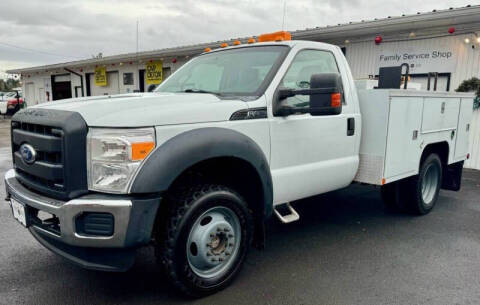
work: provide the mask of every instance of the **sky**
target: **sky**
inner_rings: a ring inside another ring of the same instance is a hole
[[[0,77],[2,72],[9,69],[72,61],[89,58],[100,52],[105,56],[136,51],[136,25],[139,20],[139,50],[142,51],[250,36],[282,29],[284,4],[283,0],[136,0],[0,0]],[[478,4],[472,0],[468,1],[458,0],[405,0],[399,1],[371,0],[286,0],[285,29],[290,31],[319,26],[334,25],[340,23],[407,14]]]

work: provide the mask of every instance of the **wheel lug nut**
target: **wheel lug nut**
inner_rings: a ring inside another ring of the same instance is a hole
[[[216,235],[213,234],[208,235],[212,238]]]
[[[211,260],[212,262],[216,262],[218,260],[216,258],[212,258]]]
[[[217,232],[220,232],[222,230],[219,228],[217,228]]]
[[[231,230],[228,228],[224,228],[224,232],[229,232]]]
[[[233,246],[233,243],[229,243],[228,246],[231,247]]]
[[[228,256],[231,254],[229,252],[225,252],[225,255]]]
[[[223,261],[223,257],[222,259],[221,257],[217,260],[222,261]]]
[[[206,256],[210,256],[212,255],[208,252],[207,251]]]
[[[228,234],[228,237],[231,238],[233,237],[233,234]]]

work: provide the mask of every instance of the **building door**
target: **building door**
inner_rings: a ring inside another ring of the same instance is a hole
[[[38,100],[39,103],[44,103],[46,101],[45,88],[39,88],[38,91],[39,95],[37,96],[39,97]]]
[[[89,83],[90,87],[90,95],[93,96],[106,95],[110,95],[119,94],[120,92],[119,79],[119,75],[118,71],[109,71],[111,72],[107,72],[107,86],[97,86],[95,85],[94,74],[89,74],[89,80],[87,84]],[[87,91],[87,96],[88,94],[88,89]]]
[[[64,75],[52,75],[51,79],[52,85],[52,100],[57,100],[71,98],[72,96],[72,90],[71,85],[70,74],[66,74]]]
[[[139,69],[139,92],[145,92],[145,69],[141,69],[140,71]]]
[[[28,105],[33,105],[37,104],[36,100],[35,99],[35,86],[33,82],[31,83],[26,83],[25,88],[25,100]]]

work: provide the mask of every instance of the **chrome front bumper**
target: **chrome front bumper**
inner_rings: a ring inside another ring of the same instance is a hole
[[[7,198],[11,197],[25,206],[30,207],[55,215],[59,219],[60,227],[60,234],[56,234],[37,225],[33,224],[29,227],[30,230],[49,238],[71,246],[101,248],[123,248],[129,246],[127,240],[127,235],[132,207],[132,201],[121,199],[108,199],[89,197],[88,195],[81,198],[68,201],[62,201],[43,196],[33,192],[23,186],[15,177],[15,170],[11,169],[5,175],[5,182]],[[101,212],[113,214],[114,220],[114,228],[113,235],[109,236],[90,236],[82,235],[76,232],[75,218],[85,212]]]

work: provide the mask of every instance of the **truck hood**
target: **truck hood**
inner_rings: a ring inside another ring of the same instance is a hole
[[[34,106],[29,108],[53,109],[77,112],[81,115],[89,126],[110,127],[134,127],[196,123],[222,121],[228,120],[233,113],[239,110],[247,108],[247,103],[240,100],[221,99],[212,94],[190,93],[137,93],[128,94],[69,99],[52,102]]]

